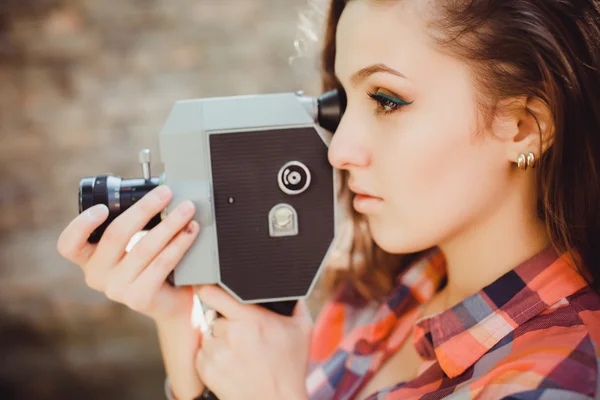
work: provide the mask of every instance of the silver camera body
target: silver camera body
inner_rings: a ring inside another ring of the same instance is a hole
[[[218,284],[239,300],[248,303],[276,302],[301,299],[310,293],[326,262],[336,231],[336,174],[326,158],[332,133],[319,124],[319,100],[299,93],[287,93],[194,99],[176,102],[160,134],[160,156],[165,170],[160,180],[171,188],[174,196],[163,217],[184,200],[191,199],[196,207],[195,220],[200,224],[201,230],[198,238],[174,271],[174,285]]]

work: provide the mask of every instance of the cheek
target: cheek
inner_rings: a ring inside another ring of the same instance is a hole
[[[379,233],[380,241],[387,241],[387,247],[401,246],[396,251],[415,251],[438,244],[441,239],[452,231],[458,229],[484,207],[494,187],[500,187],[496,177],[500,177],[501,154],[499,147],[490,140],[473,139],[473,124],[467,116],[462,120],[441,118],[413,127],[395,137],[386,145],[379,146],[382,161],[380,178],[386,201],[388,218],[379,227],[388,226]]]
[[[461,182],[469,178],[464,174],[469,172],[471,150],[456,136],[443,135],[447,132],[435,132],[424,137],[406,141],[403,145],[398,146],[398,151],[395,157],[390,153],[386,158],[385,172],[394,184],[390,186],[390,199],[399,214],[408,216],[412,215],[420,219],[430,210],[432,205],[439,203],[443,198],[445,203],[448,199],[444,196],[461,189]],[[394,147],[390,146],[384,151],[388,152]]]
[[[404,204],[411,208],[423,202],[429,203],[435,197],[441,193],[447,192],[449,188],[456,187],[457,180],[462,177],[467,178],[464,174],[474,166],[475,162],[472,158],[475,152],[469,138],[470,130],[468,121],[449,121],[443,118],[429,119],[423,119],[415,117],[413,122],[408,118],[404,121],[403,128],[390,135],[388,140],[379,143],[378,149],[383,156],[373,158],[382,160],[383,175],[395,183],[388,188],[392,191],[392,199],[397,200],[398,205]]]

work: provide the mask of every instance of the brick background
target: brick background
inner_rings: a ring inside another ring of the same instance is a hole
[[[158,133],[174,101],[185,98],[303,90],[312,95],[320,91],[315,59],[308,56],[290,65],[288,58],[296,53],[294,40],[310,20],[300,18],[310,2],[306,0],[5,0],[0,3],[0,350],[0,398],[5,399],[162,399],[163,368],[152,323],[86,287],[80,269],[60,258],[55,249],[57,236],[77,212],[77,187],[80,177],[108,172],[125,177],[140,176],[137,151],[144,146],[154,151],[154,173],[162,168],[157,162]]]

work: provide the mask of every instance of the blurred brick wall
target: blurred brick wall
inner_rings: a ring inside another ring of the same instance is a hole
[[[317,60],[302,60],[290,67],[287,59],[295,54],[294,40],[298,32],[299,13],[307,9],[308,0],[1,0],[0,5],[0,350],[0,399],[55,399],[60,398],[113,399],[162,399],[163,368],[152,323],[86,287],[80,269],[60,258],[55,249],[58,234],[77,213],[77,187],[80,177],[108,172],[127,177],[140,176],[137,151],[144,146],[154,151],[153,168],[158,171],[158,134],[174,101],[184,98],[304,90],[310,94],[318,94]]]

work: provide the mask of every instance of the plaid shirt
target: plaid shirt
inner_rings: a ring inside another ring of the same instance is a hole
[[[368,399],[438,399],[442,398],[477,399],[577,399],[600,398],[599,378],[600,350],[600,296],[591,290],[580,275],[550,248],[546,249],[450,309],[428,318],[422,317],[422,307],[439,289],[445,279],[445,263],[441,253],[436,247],[398,276],[397,285],[384,304],[367,303],[349,287],[342,288],[322,310],[316,322],[311,351],[307,387],[311,399],[352,399],[389,357],[393,355],[411,335],[422,361],[417,378],[399,383],[371,395]]]

